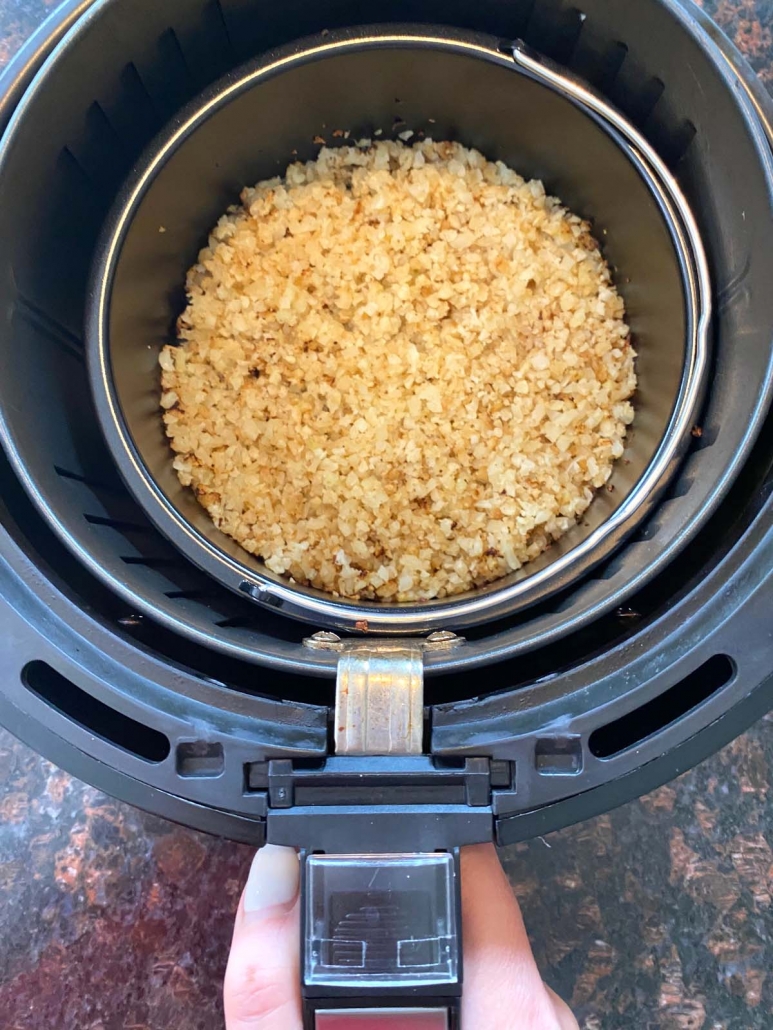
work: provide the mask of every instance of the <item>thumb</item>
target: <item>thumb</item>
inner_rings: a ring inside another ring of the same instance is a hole
[[[299,975],[299,862],[294,849],[267,844],[259,851],[254,858],[238,910],[224,985],[224,1004],[227,1030],[302,1030]]]
[[[543,982],[536,965],[518,904],[492,845],[480,845],[463,849],[461,867],[464,960],[463,1027],[470,1030],[578,1030],[576,1021],[568,1008]]]

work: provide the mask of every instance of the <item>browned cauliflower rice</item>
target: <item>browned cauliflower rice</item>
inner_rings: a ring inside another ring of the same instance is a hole
[[[452,595],[504,576],[532,559],[574,524],[609,477],[633,414],[634,358],[621,300],[587,223],[568,211],[541,186],[459,144],[425,140],[412,146],[387,141],[322,149],[316,162],[291,164],[286,174],[243,191],[240,205],[222,217],[187,280],[189,304],[179,323],[179,344],[162,350],[162,405],[178,477],[193,490],[218,527],[279,574],[343,597],[407,601]]]

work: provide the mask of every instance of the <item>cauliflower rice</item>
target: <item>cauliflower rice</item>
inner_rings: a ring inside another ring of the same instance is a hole
[[[621,299],[587,223],[569,212],[541,186],[459,144],[426,140],[411,145],[386,141],[322,149],[314,162],[291,164],[285,175],[243,190],[241,204],[222,217],[187,279],[188,307],[179,320],[179,343],[161,351],[162,407],[178,476],[196,495],[217,526],[277,573],[345,598],[412,601],[453,595],[504,576],[534,558],[578,520],[610,475],[633,415],[634,357]]]

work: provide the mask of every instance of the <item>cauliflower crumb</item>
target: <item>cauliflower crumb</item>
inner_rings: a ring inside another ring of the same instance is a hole
[[[451,596],[505,576],[534,558],[575,523],[607,480],[633,417],[634,357],[622,303],[589,226],[533,181],[458,144],[425,139],[412,145],[387,140],[322,149],[314,162],[292,164],[285,175],[243,190],[241,204],[222,217],[187,278],[188,305],[178,324],[179,343],[160,352],[163,415],[180,481],[193,489],[217,526],[278,573],[341,597],[399,602]]]

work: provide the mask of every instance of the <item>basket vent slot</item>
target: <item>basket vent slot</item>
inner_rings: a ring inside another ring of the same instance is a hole
[[[661,694],[616,720],[596,729],[589,738],[589,749],[594,756],[603,759],[611,758],[657,733],[704,702],[733,679],[736,672],[735,664],[727,655],[719,654],[710,658],[695,670]]]
[[[170,752],[170,743],[165,735],[108,706],[79,687],[44,661],[37,660],[27,664],[22,671],[22,683],[32,693],[87,731],[148,762],[159,763],[165,760]]]

